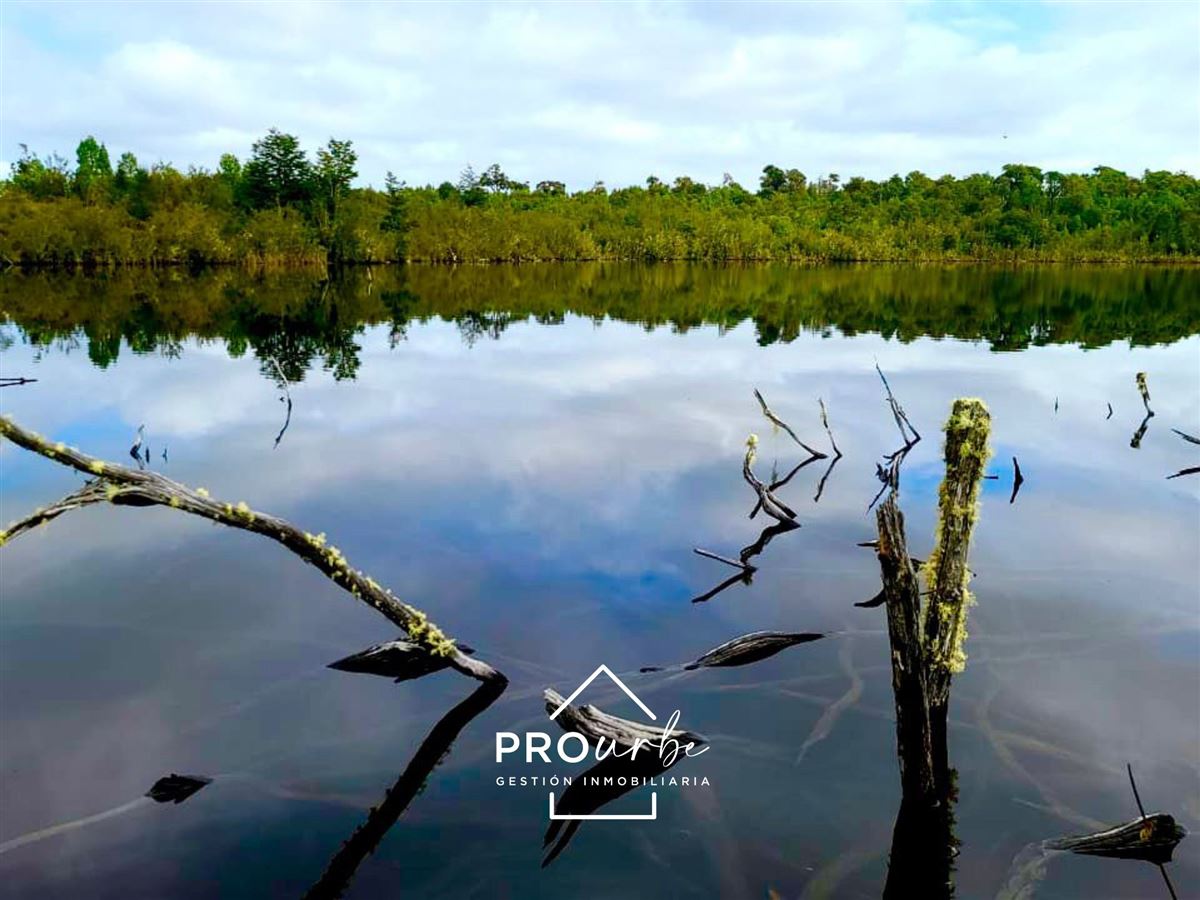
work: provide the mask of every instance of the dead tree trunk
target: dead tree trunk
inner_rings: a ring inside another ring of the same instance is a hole
[[[906,544],[903,516],[893,493],[876,511],[879,536],[878,556],[881,567],[885,596],[896,714],[897,747],[903,796],[930,802],[934,796],[933,759],[929,718],[927,677],[920,626],[920,587]]]
[[[887,612],[903,801],[895,829],[884,898],[915,896],[946,899],[952,895],[954,773],[948,765],[947,718],[951,678],[965,666],[966,613],[972,601],[967,586],[970,575],[967,557],[977,513],[978,496],[988,455],[990,417],[984,403],[975,399],[958,399],[945,426],[945,476],[940,489],[937,531],[932,553],[922,567],[928,598],[922,618],[920,585],[909,554],[896,485],[877,512],[878,548]]]
[[[967,557],[977,515],[980,486],[989,455],[990,416],[984,403],[977,399],[957,399],[945,427],[945,475],[939,491],[939,505],[934,547],[923,568],[928,597],[924,621],[924,650],[926,659],[929,713],[936,779],[943,782],[948,772],[946,731],[951,677],[965,668],[966,619],[968,610],[974,601],[967,587],[970,579]]]

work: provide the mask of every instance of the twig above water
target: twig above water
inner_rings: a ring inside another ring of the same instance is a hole
[[[794,441],[813,457],[820,458],[825,458],[826,454],[814,449],[799,439],[793,429],[770,409],[760,391],[755,389],[754,394],[760,405],[764,416],[775,426],[783,430],[792,437]]]

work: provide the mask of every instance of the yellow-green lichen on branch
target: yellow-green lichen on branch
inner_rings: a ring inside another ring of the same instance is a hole
[[[979,496],[984,473],[989,456],[990,414],[982,400],[975,398],[958,398],[944,427],[945,475],[939,489],[938,515],[933,549],[922,569],[929,597],[924,619],[924,635],[927,658],[932,667],[949,674],[961,673],[966,663],[965,643],[967,610],[975,602],[968,589],[970,571],[967,565],[967,555],[974,527],[978,519]]]

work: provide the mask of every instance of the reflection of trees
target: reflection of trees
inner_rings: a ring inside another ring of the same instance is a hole
[[[317,358],[339,378],[353,378],[358,366],[355,333],[364,325],[390,324],[394,342],[402,339],[410,323],[435,318],[456,323],[466,343],[501,336],[510,324],[530,319],[549,325],[573,314],[600,322],[608,318],[682,332],[707,324],[727,329],[752,320],[761,344],[792,341],[802,333],[875,333],[908,341],[925,335],[987,341],[995,351],[1068,341],[1094,347],[1122,339],[1141,345],[1173,341],[1200,331],[1200,310],[1189,300],[1200,292],[1200,273],[1188,268],[1155,268],[829,267],[593,264],[459,267],[417,266],[383,269],[369,279],[351,270],[328,282],[292,272],[257,278],[239,270],[212,271],[191,277],[153,272],[112,273],[105,275],[8,273],[0,278],[0,309],[39,347],[81,332],[88,338],[90,358],[101,367],[114,361],[123,341],[138,353],[178,348],[186,338],[223,339],[235,355],[249,347],[261,356],[277,356],[289,379],[298,381]]]

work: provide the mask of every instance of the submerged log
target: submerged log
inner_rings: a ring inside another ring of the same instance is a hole
[[[328,668],[347,672],[369,674],[392,678],[397,682],[415,679],[449,667],[449,662],[445,657],[432,655],[424,648],[409,641],[398,639],[373,646],[329,664]],[[458,651],[470,655],[474,653],[473,648],[463,644],[457,644]]]
[[[145,796],[159,803],[182,803],[207,785],[211,783],[212,779],[203,776],[183,775],[172,773],[157,780],[146,793]]]
[[[730,667],[744,665],[764,660],[794,645],[818,640],[826,636],[822,633],[790,633],[761,631],[740,636],[706,652],[695,661],[685,666],[684,670],[693,670],[703,667]]]
[[[590,704],[581,706],[569,705],[562,707],[566,698],[551,688],[544,691],[545,707],[549,715],[563,707],[554,720],[566,731],[578,733],[598,745],[603,740],[622,748],[630,749],[640,742],[644,745],[657,744],[665,738],[678,741],[681,745],[689,743],[700,745],[707,742],[704,737],[688,731],[676,729],[668,730],[611,715]]]
[[[1114,858],[1142,860],[1157,864],[1163,864],[1171,861],[1174,849],[1188,833],[1170,814],[1152,813],[1102,831],[1085,835],[1064,837],[1046,841],[1043,845],[1048,849],[1066,851],[1078,854]]]

